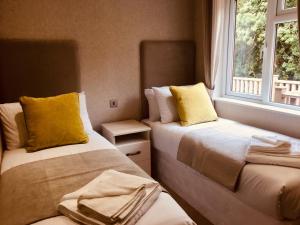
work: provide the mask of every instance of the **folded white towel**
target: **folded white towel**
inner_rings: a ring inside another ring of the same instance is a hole
[[[275,156],[297,157],[300,157],[300,152],[296,150],[295,152],[295,147],[299,147],[294,145],[288,140],[284,140],[275,136],[261,136],[253,135],[251,138],[248,150],[248,154],[257,154]]]
[[[267,137],[269,136],[261,136],[253,135],[252,137],[252,141],[257,142],[255,143],[259,145],[257,146],[267,146],[278,147],[282,146],[287,147],[291,147],[291,143],[289,141],[285,140],[281,140],[275,136]]]
[[[145,213],[158,197],[161,191],[161,187],[156,181],[111,170],[106,170],[102,174],[80,189],[63,197],[61,202],[58,207],[59,211],[72,219],[85,224],[133,224]]]

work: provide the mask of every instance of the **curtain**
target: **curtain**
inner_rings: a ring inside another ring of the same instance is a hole
[[[215,82],[217,77],[225,75],[226,67],[226,41],[228,37],[228,31],[227,33],[229,18],[230,0],[202,0],[200,1],[196,1],[195,6],[195,31],[196,53],[196,70],[197,80],[203,81],[208,89],[212,92],[215,88]]]
[[[212,0],[202,0],[200,1],[195,1],[195,31],[196,53],[196,74],[197,80],[203,81],[208,89],[214,89],[214,82],[211,76],[211,51],[212,29]]]
[[[212,33],[211,56],[211,73],[210,82],[214,88],[215,81],[217,76],[221,76],[222,74],[226,74],[224,70],[224,64],[226,64],[226,60],[223,59],[228,57],[223,54],[227,52],[226,51],[224,42],[227,38],[226,36],[228,27],[227,20],[229,13],[230,0],[213,0],[212,17]]]

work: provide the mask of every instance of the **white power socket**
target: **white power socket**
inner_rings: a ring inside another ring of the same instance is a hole
[[[118,100],[116,99],[111,99],[109,102],[110,108],[117,108],[118,106]]]

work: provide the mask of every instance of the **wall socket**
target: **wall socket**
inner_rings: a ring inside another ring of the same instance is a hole
[[[109,102],[110,108],[117,108],[118,106],[118,100],[116,99],[111,99]]]

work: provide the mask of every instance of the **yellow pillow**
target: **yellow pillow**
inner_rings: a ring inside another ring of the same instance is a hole
[[[88,136],[86,135],[80,115],[79,100],[79,95],[76,93],[72,93],[68,94],[65,94],[53,97],[43,98],[33,98],[24,96],[19,99],[24,112],[24,116],[28,132],[27,151],[31,152],[46,148],[71,144],[84,143],[88,142]]]
[[[200,83],[193,86],[170,86],[170,90],[173,96],[176,100],[177,109],[181,122],[180,120],[182,126],[186,126],[194,124],[199,123],[207,122],[216,120],[218,118],[204,84]]]

